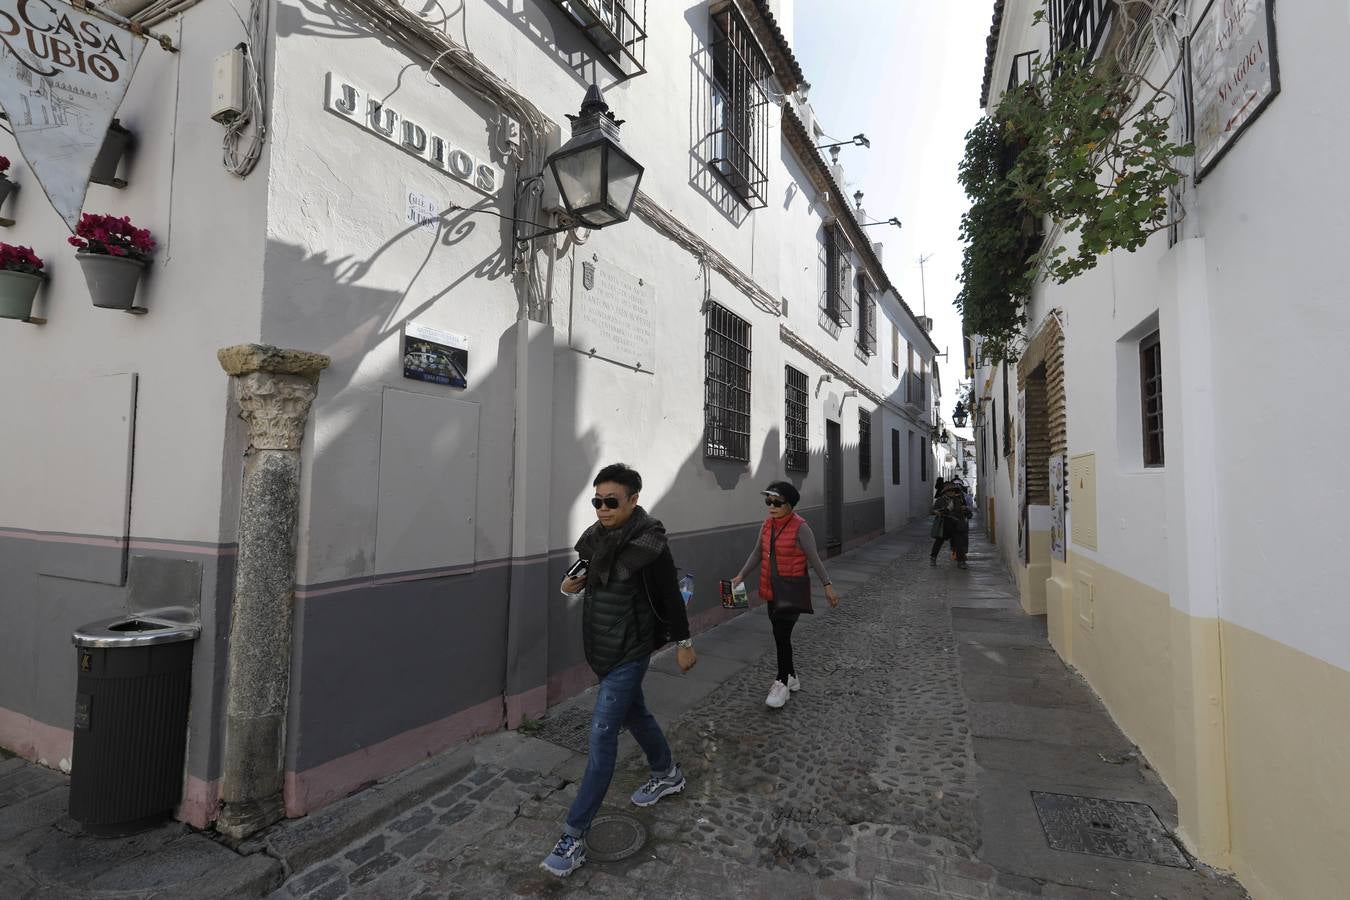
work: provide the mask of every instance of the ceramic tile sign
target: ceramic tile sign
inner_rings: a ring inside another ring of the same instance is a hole
[[[1065,461],[1062,455],[1056,454],[1049,459],[1049,478],[1051,523],[1050,536],[1052,558],[1062,562],[1066,561],[1065,502]]]
[[[0,99],[19,148],[54,208],[73,232],[79,220],[93,166],[145,46],[146,38],[57,1],[0,0]]]
[[[1194,121],[1195,165],[1198,178],[1204,178],[1245,128],[1258,116],[1279,91],[1278,66],[1274,43],[1274,27],[1271,0],[1211,0],[1198,19],[1189,41],[1189,62]]]
[[[460,388],[467,388],[468,352],[468,339],[462,336],[410,322],[405,325],[403,339],[403,373],[405,378]]]
[[[436,234],[441,223],[440,210],[446,208],[445,204],[439,202],[434,198],[409,188],[405,189],[406,207],[405,223],[416,229]]]
[[[575,270],[569,341],[573,350],[643,372],[655,372],[655,346],[654,329],[656,294],[654,286],[648,281],[625,271],[593,254],[589,259],[582,259]]]

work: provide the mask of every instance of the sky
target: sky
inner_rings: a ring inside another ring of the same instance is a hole
[[[949,424],[958,381],[963,378],[960,316],[952,302],[957,293],[961,259],[960,218],[968,204],[956,176],[966,133],[980,116],[979,99],[993,2],[984,0],[795,0],[791,44],[811,87],[809,97],[819,123],[837,140],[862,132],[872,141],[870,149],[846,145],[841,156],[849,201],[856,189],[864,192],[863,205],[870,219],[900,218],[903,229],[879,225],[867,230],[884,244],[883,263],[893,284],[916,314],[923,314],[925,287],[928,313],[934,320],[933,338],[940,351],[949,350],[948,358],[939,358],[943,390],[942,416]],[[919,256],[928,256],[921,284]]]

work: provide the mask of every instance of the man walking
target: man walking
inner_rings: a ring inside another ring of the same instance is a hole
[[[565,578],[561,587],[566,594],[583,593],[583,644],[586,660],[600,680],[591,724],[587,767],[561,836],[541,867],[555,876],[565,877],[585,863],[584,838],[605,797],[615,769],[619,731],[626,726],[646,754],[652,777],[632,795],[632,803],[643,808],[684,790],[686,781],[657,722],[645,705],[641,686],[654,650],[668,640],[678,641],[677,662],[685,673],[697,662],[664,526],[637,504],[642,485],[641,474],[621,463],[604,467],[592,482],[596,493],[591,501],[599,520],[585,531],[574,548],[589,567],[577,576]]]

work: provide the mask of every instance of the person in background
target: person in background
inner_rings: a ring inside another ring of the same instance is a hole
[[[641,685],[653,653],[663,636],[678,642],[677,663],[687,673],[697,662],[664,526],[637,504],[643,481],[638,472],[621,463],[603,467],[594,480],[593,506],[598,520],[585,531],[574,547],[589,566],[582,574],[564,579],[561,590],[568,595],[583,593],[583,650],[588,663],[600,680],[592,716],[587,766],[561,836],[540,867],[559,878],[568,876],[586,862],[584,838],[607,793],[615,769],[620,729],[627,728],[645,753],[653,776],[631,796],[633,804],[644,808],[685,789],[686,780],[657,721],[646,707]]]
[[[945,485],[945,479],[941,476],[937,476],[935,481],[934,494],[935,498],[941,494]]]
[[[945,540],[950,540],[956,556],[958,569],[968,569],[966,560],[969,540],[969,530],[968,521],[973,514],[966,501],[966,492],[958,480],[946,483],[942,492],[935,498],[932,508],[932,513],[941,518],[943,527],[942,534],[935,539],[930,555],[930,565],[937,566],[937,557]]]
[[[808,564],[814,570],[824,587],[831,608],[838,607],[839,597],[832,586],[827,570],[819,556],[814,536],[809,524],[793,511],[801,496],[790,482],[776,481],[762,491],[768,511],[757,542],[741,571],[732,580],[733,587],[743,582],[746,576],[758,567],[760,575],[758,593],[767,603],[777,654],[777,674],[764,703],[771,708],[781,708],[801,686],[794,667],[791,642],[791,635],[800,615],[798,611],[776,612],[770,575],[770,550],[772,546],[780,575],[805,575]]]

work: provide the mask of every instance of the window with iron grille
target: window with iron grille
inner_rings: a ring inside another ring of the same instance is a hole
[[[896,429],[891,429],[891,473],[892,485],[901,485],[900,443],[900,432]]]
[[[919,441],[920,451],[921,482],[927,483],[928,479],[928,461],[930,453],[930,448],[927,440],[921,437]]]
[[[898,378],[900,374],[899,357],[900,335],[898,327],[892,322],[891,341],[891,367],[892,377]]]
[[[757,209],[767,206],[768,123],[770,103],[763,87],[771,75],[771,69],[758,43],[734,1],[714,6],[712,13],[712,56],[713,78],[711,103],[710,164],[747,207]]]
[[[866,276],[860,275],[857,281],[858,297],[858,332],[857,345],[861,353],[869,357],[876,355],[876,302],[869,289],[869,285]]]
[[[586,35],[596,48],[612,60],[626,79],[645,73],[646,11],[646,0],[553,0],[554,5],[564,12]]]
[[[1160,333],[1155,331],[1140,342],[1140,372],[1143,436],[1143,459],[1145,467],[1160,467],[1164,465],[1163,412]]]
[[[1095,58],[1107,30],[1116,5],[1114,0],[1050,0],[1048,12],[1051,36],[1051,51],[1053,56],[1080,49],[1089,60]]]
[[[860,480],[864,482],[870,480],[872,467],[871,440],[871,416],[869,412],[864,410],[859,410],[859,442],[858,455]]]
[[[826,255],[826,292],[823,305],[826,313],[837,325],[846,326],[852,324],[853,297],[853,269],[848,255],[851,247],[838,226],[830,225],[825,227]]]
[[[750,395],[751,327],[748,322],[715,302],[709,301],[706,312],[705,377],[705,457],[749,461],[750,437]]]
[[[1027,51],[1014,56],[1011,66],[1007,88],[1010,92],[1019,85],[1030,80],[1036,51]]]
[[[785,417],[786,451],[785,468],[790,471],[806,472],[809,468],[808,412],[808,379],[806,374],[789,365],[785,365]]]

